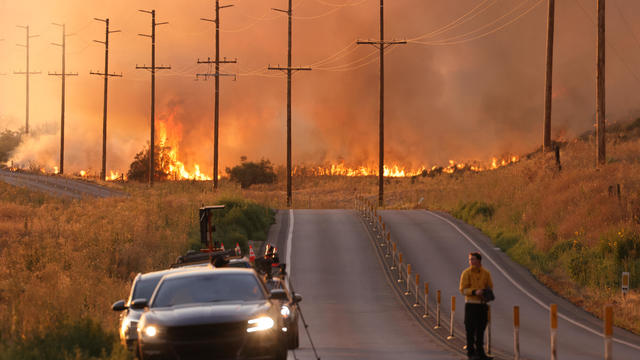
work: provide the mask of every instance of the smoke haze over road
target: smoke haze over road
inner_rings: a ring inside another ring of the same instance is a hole
[[[180,124],[180,159],[186,164],[199,163],[203,172],[212,173],[213,81],[194,81],[196,72],[214,71],[195,61],[214,57],[214,25],[199,18],[213,18],[214,0],[165,1],[18,1],[0,0],[0,72],[8,74],[0,78],[0,130],[24,127],[25,77],[12,72],[25,70],[25,49],[14,45],[25,42],[25,30],[14,25],[29,25],[36,38],[31,39],[31,71],[43,71],[31,77],[31,125],[34,135],[19,150],[14,160],[53,166],[59,161],[60,78],[46,74],[60,71],[60,48],[49,43],[60,42],[61,30],[50,23],[65,23],[72,36],[67,39],[67,71],[81,74],[67,80],[65,167],[99,171],[102,135],[102,78],[88,73],[104,70],[104,46],[91,40],[104,40],[104,24],[92,18],[110,18],[112,29],[123,30],[110,36],[110,72],[123,73],[124,77],[109,80],[108,170],[126,170],[134,155],[147,143],[149,137],[150,73],[135,69],[135,65],[150,65],[150,40],[136,35],[150,33],[150,17],[137,9],[156,9],[157,20],[170,22],[157,28],[156,65],[171,65],[173,69],[159,71],[156,80],[156,120]],[[518,154],[539,146],[542,140],[546,22],[546,1],[530,0],[386,0],[385,5],[385,38],[390,39],[413,39],[449,24],[479,5],[477,16],[436,36],[421,38],[429,45],[413,43],[391,47],[386,59],[386,161],[410,166],[442,164],[449,160],[483,160],[506,152]],[[355,166],[378,163],[378,58],[374,47],[354,44],[357,39],[379,39],[379,0],[294,0],[293,43],[293,66],[313,66],[313,71],[296,73],[293,79],[293,164],[344,161]],[[221,78],[220,147],[220,168],[235,165],[243,154],[252,160],[264,157],[280,165],[286,161],[286,77],[281,73],[263,70],[268,65],[286,65],[287,16],[270,8],[287,8],[287,0],[221,0],[221,4],[234,6],[221,10],[221,55],[238,59],[238,64],[224,65],[221,72],[238,73],[237,80]],[[595,0],[569,0],[556,3],[556,21],[552,139],[572,137],[593,127],[595,107]],[[612,0],[607,7],[607,121],[624,121],[640,114],[640,21],[640,1]],[[467,41],[475,34],[485,34],[520,16],[524,15],[502,29],[483,37]],[[478,29],[478,33],[456,37]]]

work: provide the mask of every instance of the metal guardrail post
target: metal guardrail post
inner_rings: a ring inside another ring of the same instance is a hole
[[[557,304],[550,304],[550,332],[551,350],[551,354],[550,360],[557,360]]]
[[[390,268],[390,270],[394,270],[397,268],[396,259],[397,245],[394,241],[392,244],[393,253],[392,251],[392,264]]]
[[[436,324],[434,327],[434,329],[436,329],[440,328],[440,317],[441,297],[441,291],[439,290],[437,290],[436,297]]]
[[[514,360],[519,360],[520,358],[520,354],[519,333],[520,320],[519,317],[519,306],[514,306],[513,309],[514,332]]]
[[[399,259],[398,262],[398,267],[397,265],[398,271],[398,282],[402,282],[402,255],[401,251],[398,255]]]
[[[387,250],[385,256],[385,257],[389,257],[390,255],[390,250],[391,244],[390,237],[390,233],[389,231],[386,235],[386,246],[387,244],[386,249]]]
[[[447,340],[450,340],[455,338],[454,333],[454,317],[456,306],[456,300],[455,296],[451,296],[451,303],[450,322],[450,333],[448,337],[447,336]]]

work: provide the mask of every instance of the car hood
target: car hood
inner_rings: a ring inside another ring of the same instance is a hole
[[[162,326],[183,326],[203,324],[236,322],[246,320],[268,313],[272,306],[268,301],[260,301],[258,302],[233,302],[192,304],[180,306],[152,309],[144,313],[144,318],[147,323],[153,323]]]

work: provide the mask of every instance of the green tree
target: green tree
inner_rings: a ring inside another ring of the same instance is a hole
[[[149,164],[149,147],[148,143],[141,151],[136,154],[127,173],[127,178],[130,180],[147,181],[149,174],[148,170]],[[170,178],[170,165],[172,161],[170,154],[171,148],[166,146],[160,146],[156,145],[154,149],[155,154],[154,158],[155,166],[155,179],[165,180]]]
[[[0,135],[0,163],[8,161],[13,150],[20,144],[21,138],[22,133],[18,131],[12,131],[6,128]]]
[[[226,168],[226,172],[229,176],[231,180],[240,183],[241,188],[247,188],[254,184],[269,183],[274,183],[277,177],[274,171],[273,166],[269,160],[262,159],[260,162],[252,162],[246,161],[246,157],[242,156],[241,159],[241,164],[231,168]]]

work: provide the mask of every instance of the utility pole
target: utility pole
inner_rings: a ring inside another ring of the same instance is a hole
[[[369,44],[379,49],[380,55],[380,94],[379,131],[379,189],[378,200],[379,206],[383,206],[384,186],[384,50],[392,45],[401,44],[406,44],[406,41],[384,40],[384,11],[383,0],[380,0],[380,40],[376,41],[357,41],[357,44]]]
[[[25,134],[29,134],[29,83],[30,76],[28,75],[35,74],[39,74],[42,72],[30,72],[29,68],[30,38],[38,37],[40,35],[30,35],[29,26],[22,26],[18,25],[17,27],[26,29],[26,44],[17,44],[17,46],[24,47],[26,48],[26,72],[14,72],[14,74],[22,74],[26,75],[26,115],[25,130]]]
[[[605,61],[605,0],[597,0],[598,21],[597,38],[597,73],[596,77],[597,81],[596,98],[596,120],[597,124],[596,129],[597,157],[597,165],[603,165],[606,163],[605,134]]]
[[[149,10],[140,10],[138,11],[152,15],[152,35],[142,34],[137,34],[140,36],[151,38],[152,42],[151,51],[151,66],[140,66],[136,65],[136,69],[143,69],[151,71],[151,114],[150,137],[149,162],[149,185],[152,186],[154,181],[155,171],[154,153],[155,149],[154,143],[155,141],[155,74],[156,70],[171,69],[171,66],[155,66],[155,40],[156,26],[167,24],[169,23],[167,22],[156,23],[155,10],[147,11]]]
[[[288,58],[287,67],[268,67],[269,70],[285,71],[287,74],[287,206],[292,207],[292,171],[291,140],[291,76],[294,71],[310,71],[311,67],[292,67],[292,0],[288,0],[288,10],[274,9],[273,10],[286,13],[288,17]]]
[[[219,80],[220,76],[236,76],[232,74],[224,74],[220,73],[220,64],[234,63],[238,60],[227,60],[225,56],[224,60],[220,60],[220,44],[219,37],[220,21],[219,10],[225,8],[234,6],[232,5],[226,5],[220,6],[219,0],[216,0],[215,7],[215,19],[211,19],[201,18],[201,20],[215,23],[215,60],[213,61],[209,58],[205,61],[196,60],[198,64],[215,64],[215,73],[196,74],[196,78],[203,77],[207,79],[212,76],[215,78],[214,109],[214,150],[213,154],[214,158],[213,163],[213,175],[214,189],[218,189],[218,153],[219,145],[218,141],[219,137]]]
[[[548,17],[546,59],[545,95],[545,106],[543,132],[543,152],[548,151],[551,146],[551,117],[552,95],[552,81],[553,59],[554,27],[555,0],[548,0]]]
[[[62,44],[51,43],[56,46],[60,46],[62,49],[62,69],[61,73],[53,73],[49,72],[49,75],[56,76],[60,76],[62,81],[61,82],[62,86],[61,97],[61,132],[60,153],[59,174],[64,174],[64,136],[65,122],[64,124],[65,116],[65,82],[66,76],[77,76],[79,73],[66,73],[66,62],[65,58],[66,54],[66,37],[67,37],[65,24],[52,23],[57,26],[62,27]]]
[[[108,83],[109,77],[122,77],[122,74],[110,74],[108,66],[109,36],[110,33],[116,33],[121,31],[119,30],[109,30],[109,18],[105,19],[93,18],[97,21],[104,22],[106,26],[105,37],[105,41],[94,40],[94,42],[100,43],[105,45],[105,58],[104,73],[94,72],[90,71],[90,74],[104,76],[104,89],[103,112],[103,129],[102,160],[100,178],[105,181],[106,177],[106,151],[107,117],[107,105]]]

